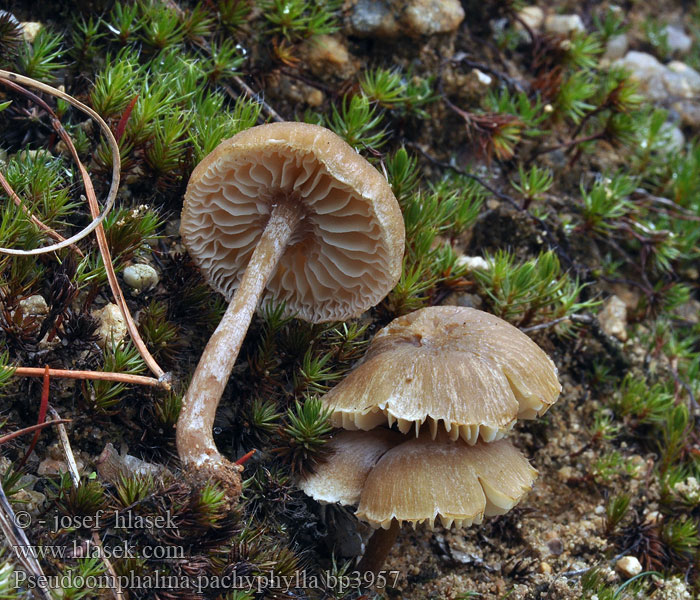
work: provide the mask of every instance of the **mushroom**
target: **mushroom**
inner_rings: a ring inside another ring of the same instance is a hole
[[[323,403],[332,409],[331,423],[348,430],[369,430],[381,424],[396,425],[403,434],[414,428],[417,436],[422,425],[427,422],[433,439],[442,427],[452,441],[460,438],[473,445],[480,436],[486,443],[502,438],[519,418],[531,419],[544,413],[556,400],[561,390],[554,363],[529,337],[502,319],[475,309],[450,306],[436,306],[422,309],[394,320],[374,337],[363,360],[346,378],[323,396]]]
[[[305,492],[316,500],[357,506],[357,517],[377,528],[370,539],[357,569],[361,572],[368,570],[376,572],[380,569],[403,523],[410,522],[414,527],[424,522],[432,529],[437,518],[446,527],[462,527],[481,522],[483,517],[504,514],[516,505],[532,487],[537,474],[527,460],[508,440],[470,445],[461,440],[451,441],[445,432],[440,432],[434,440],[425,432],[415,438],[407,438],[395,432],[380,428],[369,432],[353,431],[341,432],[328,443],[334,454],[299,484]]]
[[[206,346],[183,401],[177,428],[177,448],[183,465],[203,479],[213,477],[225,484],[232,499],[240,494],[240,467],[222,458],[213,441],[212,428],[217,407],[256,307],[264,295],[285,304],[287,313],[315,323],[354,318],[381,300],[394,287],[400,276],[405,233],[400,209],[387,181],[369,163],[330,130],[314,125],[293,122],[268,124],[248,129],[221,143],[194,169],[187,187],[181,221],[183,243],[211,286],[231,300],[222,320]]]

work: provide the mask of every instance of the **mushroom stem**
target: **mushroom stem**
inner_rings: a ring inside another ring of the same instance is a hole
[[[395,519],[393,519],[389,529],[378,528],[372,535],[367,543],[365,552],[357,566],[357,569],[360,573],[371,572],[377,575],[382,568],[388,554],[394,544],[400,530],[400,523]]]
[[[220,323],[211,337],[204,350],[184,398],[177,426],[176,440],[179,455],[184,467],[204,480],[213,478],[224,484],[229,500],[235,500],[241,493],[240,471],[242,467],[227,460],[219,453],[213,439],[213,426],[216,410],[234,365],[259,300],[278,263],[303,216],[303,210],[293,202],[279,202],[274,208],[238,287]]]

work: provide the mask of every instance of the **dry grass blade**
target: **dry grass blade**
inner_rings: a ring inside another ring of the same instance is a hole
[[[67,240],[57,232],[45,224],[33,214],[31,212],[24,204],[21,199],[12,188],[7,180],[1,172],[0,175],[0,184],[5,191],[12,200],[38,228],[59,242],[64,242]],[[83,253],[77,246],[73,245],[70,247],[82,257],[85,257]]]
[[[62,140],[66,143],[82,177],[93,222],[79,234],[63,242],[44,248],[28,251],[12,250],[12,254],[39,254],[58,249],[76,241],[91,231],[95,231],[99,248],[111,290],[123,316],[131,338],[144,361],[157,378],[163,388],[170,389],[169,377],[158,364],[147,348],[139,333],[127,306],[112,265],[111,257],[102,221],[114,203],[119,183],[120,159],[119,147],[109,127],[97,113],[70,95],[35,80],[6,71],[0,70],[0,77],[17,88],[16,82],[39,90],[62,99],[84,112],[97,121],[108,141],[112,153],[113,171],[112,182],[105,207],[101,214],[91,179],[86,169],[80,160],[72,140],[61,124],[58,118],[48,105],[35,95],[35,100],[51,117],[52,125]],[[0,252],[7,250],[0,248]]]
[[[163,383],[159,380],[152,377],[128,374],[110,372],[79,370],[72,370],[50,369],[49,373],[51,377],[69,379],[92,380],[98,380],[116,382],[154,387],[164,387]],[[44,369],[33,367],[11,367],[15,375],[31,377],[42,377],[44,373]]]
[[[76,461],[70,443],[65,427],[59,424],[59,436],[61,444],[69,469],[70,476],[74,487],[78,487],[80,483],[80,476]],[[98,534],[95,530],[92,535],[93,541],[100,550],[99,554],[115,585],[111,590],[116,600],[123,600],[123,594],[121,590],[118,577],[111,562],[106,555],[102,547],[102,543]],[[55,419],[60,419],[60,416],[55,409],[50,408],[51,415]]]
[[[37,424],[18,430],[4,436],[0,437],[0,445],[6,442],[21,436],[22,435],[30,433],[35,432],[49,426],[58,424],[54,421],[48,421],[41,423]],[[70,419],[63,419],[60,423],[70,422]]]
[[[17,525],[17,518],[0,484],[0,527],[13,550],[19,562],[28,574],[30,574],[38,584],[31,588],[32,595],[41,600],[52,600],[43,570],[37,559],[29,548],[33,548],[25,534],[24,530]]]
[[[74,244],[88,235],[99,226],[110,211],[114,204],[119,186],[120,170],[118,147],[108,126],[95,111],[61,91],[26,77],[0,69],[0,81],[16,90],[27,91],[12,82],[18,82],[40,90],[63,99],[67,101],[96,120],[107,138],[113,153],[113,166],[112,181],[103,210],[89,225],[73,236],[55,244],[31,250],[20,250],[9,248],[0,248],[0,253],[22,256],[31,255],[37,255],[56,251]]]

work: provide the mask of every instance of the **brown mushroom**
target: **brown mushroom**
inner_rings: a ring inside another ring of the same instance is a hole
[[[287,314],[294,314],[313,323],[354,318],[381,300],[395,285],[400,275],[405,236],[400,208],[386,180],[344,141],[323,127],[301,123],[274,123],[251,128],[222,143],[195,168],[186,190],[180,233],[190,254],[212,286],[232,301],[207,345],[186,394],[177,427],[177,448],[184,466],[205,478],[213,477],[228,484],[231,497],[240,494],[240,469],[219,455],[213,440],[212,429],[216,409],[254,312],[262,296],[267,295],[285,303]]]
[[[397,424],[402,434],[414,427],[417,435],[422,425],[427,422],[433,439],[438,431],[440,422],[452,441],[460,438],[473,445],[479,436],[487,442],[502,438],[519,418],[534,418],[544,413],[557,398],[561,390],[555,365],[530,338],[512,325],[488,313],[465,307],[439,306],[422,309],[394,320],[374,337],[362,362],[346,378],[323,397],[324,404],[332,409],[332,424],[350,430],[369,430],[381,424]]]
[[[507,440],[469,445],[462,440],[452,441],[441,431],[435,440],[425,433],[409,439],[381,428],[370,432],[341,432],[328,444],[334,452],[329,459],[301,482],[301,488],[309,495],[318,500],[358,506],[357,517],[378,528],[370,540],[362,560],[358,566],[360,570],[379,570],[402,524],[407,522],[415,526],[425,523],[432,528],[437,518],[446,527],[462,527],[481,522],[483,517],[503,514],[515,506],[531,488],[537,474],[521,453]]]

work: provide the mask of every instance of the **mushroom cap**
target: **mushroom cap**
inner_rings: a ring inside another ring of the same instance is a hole
[[[334,436],[329,445],[333,452],[327,461],[316,467],[313,474],[302,480],[300,487],[308,495],[321,502],[328,503],[339,503],[343,505],[357,505],[366,479],[370,471],[384,454],[393,447],[405,441],[405,437],[398,433],[384,428],[378,428],[369,432],[363,433],[343,431]]]
[[[394,320],[374,337],[361,364],[323,397],[323,403],[332,409],[331,421],[339,428],[368,430],[386,422],[390,426],[396,421],[400,430],[405,434],[414,426],[417,434],[422,424],[428,422],[432,436],[436,436],[440,422],[452,440],[460,438],[474,444],[480,435],[487,442],[503,437],[519,418],[533,418],[544,413],[556,400],[561,390],[554,363],[527,335],[498,317],[470,308],[447,306],[425,308]]]
[[[460,440],[453,442],[443,439],[434,440],[425,434],[395,447],[384,454],[367,476],[356,516],[372,524],[388,528],[394,518],[400,523],[409,522],[415,526],[425,521],[432,528],[437,517],[446,528],[454,523],[458,528],[481,522],[484,515],[489,516],[504,514],[517,504],[532,487],[537,474],[522,454],[507,439],[488,444],[481,442],[471,446]]]
[[[324,127],[296,122],[264,124],[244,131],[223,142],[201,161],[193,171],[186,191],[180,229],[184,244],[212,287],[230,299],[237,287],[275,204],[281,201],[298,203],[303,212],[303,218],[267,286],[267,292],[286,305],[286,311],[312,322],[342,320],[356,316],[379,302],[394,286],[400,277],[405,233],[401,211],[388,183],[383,176],[342,139]]]
[[[434,440],[424,433],[417,438],[408,439],[384,428],[368,432],[343,432],[329,442],[334,454],[312,474],[301,481],[301,488],[316,500],[358,506],[357,516],[372,525],[388,528],[393,519],[417,525],[425,521],[432,528],[437,518],[448,528],[453,523],[459,527],[481,522],[484,516],[503,514],[515,506],[532,487],[537,474],[527,460],[508,440],[470,445],[461,440],[450,441],[444,433]]]

